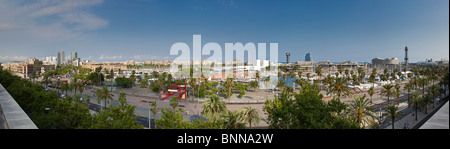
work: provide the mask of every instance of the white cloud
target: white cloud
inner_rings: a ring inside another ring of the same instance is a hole
[[[56,0],[51,0],[49,1],[45,1],[42,3],[44,6],[30,14],[33,16],[38,16],[36,17],[43,16],[52,15],[70,12],[75,11],[80,8],[84,7],[89,6],[100,4],[104,1],[102,0],[62,0],[54,1]]]
[[[108,21],[86,11],[86,8],[101,4],[104,0],[54,0],[32,1],[10,0],[0,0],[0,31],[8,31],[9,33],[0,34],[0,36],[8,36],[27,37],[28,40],[41,41],[49,41],[65,39],[69,39],[74,37],[78,37],[83,34],[83,31],[102,28],[108,25]]]
[[[131,57],[137,60],[152,60],[157,59],[157,56],[151,55],[133,55],[135,56]]]
[[[218,0],[218,2],[225,6],[228,6],[236,8],[237,6],[234,1],[235,0]]]
[[[99,60],[111,60],[122,59],[122,56],[121,55],[117,56],[107,56],[101,55],[99,58]]]
[[[92,30],[104,27],[107,25],[108,25],[108,21],[107,21],[96,16],[91,14],[82,12],[83,13],[69,13],[60,15],[61,19],[62,17],[62,22],[63,22],[75,25],[76,27],[73,29],[82,30]]]
[[[7,61],[24,61],[28,59],[28,56],[0,56],[0,62],[2,61],[6,62]]]

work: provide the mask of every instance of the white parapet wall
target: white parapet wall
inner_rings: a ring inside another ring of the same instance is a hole
[[[12,97],[0,83],[0,125],[1,123],[0,129],[39,129],[23,110]]]

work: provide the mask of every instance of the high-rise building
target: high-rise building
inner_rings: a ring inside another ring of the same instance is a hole
[[[71,60],[73,61],[77,60],[77,52],[72,52],[71,55]]]
[[[62,49],[61,51],[58,51],[57,60],[57,65],[60,65],[64,64],[65,58],[65,53]]]
[[[312,61],[311,56],[312,55],[308,52],[305,56],[305,61]]]
[[[56,65],[57,63],[57,57],[53,56],[46,57],[46,60],[43,62],[47,62],[45,63]]]

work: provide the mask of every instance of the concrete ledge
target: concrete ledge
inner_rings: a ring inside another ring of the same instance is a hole
[[[0,112],[1,117],[0,118],[4,124],[4,126],[0,127],[0,128],[9,129],[38,129],[36,125],[34,123],[23,110],[12,97],[0,83],[0,102],[1,114]]]
[[[449,129],[449,104],[447,100],[447,103],[443,106],[427,121],[418,129]]]

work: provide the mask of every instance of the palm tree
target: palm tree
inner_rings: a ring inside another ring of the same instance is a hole
[[[363,96],[357,96],[350,105],[350,115],[351,115],[356,118],[356,123],[357,121],[358,125],[364,127],[366,123],[367,124],[375,117],[376,117],[372,111],[369,107],[372,102],[367,99],[365,99],[365,95]]]
[[[408,106],[413,105],[414,105],[415,113],[415,119],[417,122],[417,115],[418,105],[422,100],[422,96],[421,98],[419,94],[416,90],[416,92],[413,92],[412,97],[408,102]]]
[[[259,71],[256,71],[255,76],[255,81],[258,82],[259,85],[260,77]]]
[[[100,94],[100,99],[103,99],[104,101],[104,107],[106,107],[106,104],[107,100],[113,100],[112,96],[115,96],[112,94],[110,94],[106,86],[104,86],[101,91]]]
[[[223,86],[226,88],[226,96],[227,98],[231,97],[232,93],[232,89],[235,83],[234,84],[234,79],[232,78],[227,78],[227,79]]]
[[[189,86],[190,84],[192,92],[192,96],[193,98],[195,94],[193,93],[195,93],[196,79],[195,79],[192,77],[190,77]],[[154,71],[154,72],[158,73],[155,71]]]
[[[242,116],[240,112],[238,110],[234,111],[233,112],[228,110],[223,116],[224,120],[224,127],[227,129],[236,129],[245,128],[245,126],[244,124],[240,122],[240,120]]]
[[[44,75],[44,76],[43,80],[44,78],[43,82],[45,85],[47,89],[48,87],[48,83],[51,82],[49,78],[48,79],[48,75]]]
[[[419,106],[421,109],[425,109],[425,114],[427,114],[428,104],[431,103],[432,103],[431,98],[432,98],[431,94],[427,94],[429,93],[422,95],[422,100],[420,104],[419,102]]]
[[[67,92],[69,89],[69,84],[66,82],[64,82],[63,84],[62,82],[61,89],[63,93],[65,91],[66,92],[65,95],[67,98]]]
[[[59,94],[59,90],[60,90],[61,83],[60,79],[57,79],[56,83],[57,91],[58,95]]]
[[[430,87],[430,91],[429,89],[431,96],[432,94],[431,98],[432,96],[433,109],[434,107],[434,100],[437,94],[438,95],[440,92],[440,88],[433,85]]]
[[[80,85],[78,85],[78,89],[80,93],[81,95],[84,90],[84,86],[85,88],[84,84],[80,83]]]
[[[420,79],[419,80],[419,86],[422,86],[423,92],[423,96],[425,93],[425,86],[428,85],[428,79],[426,78],[422,78]]]
[[[346,82],[348,83],[349,78],[350,80],[349,74],[349,70],[347,69],[346,68],[344,72],[346,76]]]
[[[111,89],[111,93],[112,91],[114,79],[114,72],[112,68],[110,71],[109,77],[111,80],[110,84],[111,82],[111,87],[110,85]]]
[[[358,77],[361,82],[361,83],[365,83],[364,80],[365,72],[362,67],[358,67],[357,71],[358,73]]]
[[[317,68],[316,66],[315,72],[319,77],[319,82],[320,82],[322,75],[322,66],[318,66]]]
[[[390,102],[389,97],[393,95],[394,91],[393,93],[393,90],[391,90],[394,86],[391,84],[385,84],[387,85],[383,85],[384,90],[382,91],[381,91],[380,95],[384,95],[387,96],[388,104],[390,104]]]
[[[221,113],[227,111],[226,104],[216,95],[212,95],[210,98],[204,101],[202,106],[203,110],[202,113],[206,115],[206,117],[207,117],[214,122],[216,122],[216,119],[218,119]]]
[[[171,100],[170,101],[170,106],[172,106],[174,111],[175,111],[176,107],[180,104],[178,104],[178,100],[176,96],[173,96]]]
[[[310,79],[310,73],[307,73],[306,75],[308,83],[309,83]]]
[[[404,114],[400,111],[398,111],[398,107],[395,105],[388,105],[388,106],[385,110],[387,117],[391,118],[392,129],[394,129],[395,118],[398,118],[402,116]]]
[[[268,89],[269,87],[270,77],[268,77],[264,79],[264,83]]]
[[[419,78],[414,77],[412,80],[411,80],[415,90],[417,90],[417,88],[419,85]]]
[[[126,100],[126,93],[124,92],[120,92],[119,96],[118,100],[119,98],[120,103],[122,103],[122,106],[125,106]]]
[[[242,115],[241,121],[243,121],[250,125],[250,129],[252,129],[252,123],[256,125],[258,124],[260,120],[261,120],[259,116],[259,112],[258,110],[254,108],[249,106],[250,107],[245,107],[240,110],[240,112]]]
[[[97,97],[97,102],[100,106],[101,97],[102,89],[97,89],[95,93],[95,94]]]
[[[397,99],[397,103],[398,101],[397,105],[399,105],[400,101],[400,98],[399,100],[401,93],[400,88],[400,84],[396,83],[394,87],[395,87],[395,93],[394,94]]]
[[[153,116],[155,116],[157,112],[156,111],[157,104],[156,101],[154,101],[150,103],[150,106],[154,107],[152,108],[151,109],[151,110],[153,114]]]
[[[79,83],[77,78],[73,78],[73,79],[70,85],[72,89],[73,91],[74,89],[75,94],[79,85],[80,87],[80,83]]]
[[[90,99],[90,95],[89,95],[87,96],[86,97],[85,102],[87,107],[89,107]]]
[[[406,89],[408,93],[407,94],[407,98],[409,104],[409,96],[410,92],[414,87],[413,83],[411,82],[413,81],[409,81],[409,82],[405,84],[404,89],[405,91]]]
[[[371,102],[373,102],[372,97],[375,93],[374,88],[375,87],[370,87],[368,91],[368,93],[371,97]]]
[[[299,79],[303,78],[302,77],[303,72],[301,71],[298,72]]]
[[[256,81],[250,81],[249,85],[253,88],[254,88],[255,93],[256,91],[259,87],[259,83]]]
[[[333,81],[327,93],[327,94],[331,94],[330,93],[334,94],[338,96],[338,99],[341,95],[342,94],[349,95],[350,90],[348,86],[346,85],[345,80],[344,78],[336,78],[334,82]]]
[[[291,79],[292,80],[294,79],[296,74],[295,73],[294,71],[289,71],[289,76]],[[292,86],[293,88],[294,86],[294,81],[292,81]]]

